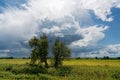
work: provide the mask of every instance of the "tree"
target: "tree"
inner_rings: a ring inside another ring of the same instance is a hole
[[[62,65],[62,61],[66,58],[70,57],[71,51],[66,45],[64,45],[66,44],[61,41],[60,40],[58,37],[55,41],[54,46],[53,44],[53,49],[54,63],[54,67],[56,67],[56,68],[61,66]]]
[[[47,35],[43,35],[42,37],[41,35],[41,39],[39,43],[39,49],[41,52],[40,57],[41,55],[40,59],[41,57],[41,62],[44,62],[45,63],[45,67],[48,67],[47,59],[48,51],[48,40],[46,36]]]
[[[32,49],[31,58],[31,63],[34,64],[38,61],[38,65],[39,64],[44,62],[45,63],[45,67],[48,67],[47,59],[48,51],[48,40],[46,36],[47,35],[45,35],[41,36],[38,40],[38,38],[34,37],[33,38],[29,40],[29,44]]]
[[[33,37],[33,38],[29,40],[29,44],[32,49],[31,58],[31,63],[34,64],[35,64],[35,63],[39,58],[38,59],[39,50],[37,50],[38,48],[37,44],[38,46],[38,42],[39,40],[35,37]]]

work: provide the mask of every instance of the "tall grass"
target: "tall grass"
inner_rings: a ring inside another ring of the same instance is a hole
[[[120,61],[118,60],[79,60],[73,59],[64,61],[63,64],[64,67],[63,67],[56,69],[52,67],[45,69],[41,66],[42,67],[30,67],[27,63],[31,60],[27,59],[0,59],[0,80],[120,80]],[[50,62],[49,63],[50,65]]]

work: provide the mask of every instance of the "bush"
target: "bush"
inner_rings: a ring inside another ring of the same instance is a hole
[[[61,76],[69,76],[67,75],[71,74],[71,67],[62,67],[58,68],[57,72],[58,70],[58,75]]]
[[[43,73],[47,73],[47,69],[41,66],[24,66],[22,67],[18,68],[20,67],[14,68],[12,69],[12,73],[17,74],[23,74],[21,73],[28,74],[34,74]]]
[[[15,74],[19,74],[21,70],[20,70],[16,68],[12,69],[11,72]]]
[[[11,66],[7,66],[5,69],[5,71],[11,71],[13,67]]]
[[[57,68],[52,67],[54,68],[49,68],[48,70],[48,74],[52,75],[53,76],[58,75],[58,73],[56,69]]]

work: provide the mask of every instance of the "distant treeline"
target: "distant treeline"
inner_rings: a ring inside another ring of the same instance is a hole
[[[100,60],[104,59],[102,60],[114,59],[120,59],[120,57],[114,57],[105,56],[101,57],[88,57],[82,58],[84,57],[78,57],[74,59],[102,59]]]
[[[30,57],[25,57],[17,58],[19,57],[14,57],[10,56],[12,57],[0,57],[0,59],[30,59]]]
[[[15,57],[0,57],[0,59],[13,59]]]
[[[120,59],[120,57],[116,57],[112,58],[114,57],[105,56],[103,57],[84,57],[86,58],[81,57],[71,58],[69,59],[102,59],[100,60],[104,59],[102,60],[115,59]],[[0,57],[0,59],[18,59],[15,57],[11,57],[13,56],[9,57]],[[17,58],[19,59],[30,59],[30,57],[21,57],[21,58]],[[48,57],[48,59],[51,59],[51,57]]]

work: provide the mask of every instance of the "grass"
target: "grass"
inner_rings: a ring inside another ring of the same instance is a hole
[[[31,61],[29,60],[31,59],[0,59],[0,64],[9,64],[7,65],[12,64],[25,64]]]
[[[113,66],[111,67],[115,66],[120,67],[120,60],[101,60],[91,59],[85,60],[87,59],[71,59],[73,60],[68,60],[63,62],[64,65],[72,66],[77,65],[78,66],[82,65],[91,66]]]
[[[64,67],[57,69],[53,68],[52,66],[50,69],[49,67],[47,71],[43,73],[39,72],[38,74],[26,74],[26,72],[20,72],[23,70],[29,72],[31,72],[26,70],[31,70],[33,71],[37,69],[35,68],[31,68],[25,63],[27,63],[31,60],[29,59],[0,59],[0,80],[120,80],[120,60],[103,60],[89,59],[91,60],[83,59],[75,59],[65,60],[63,63],[63,65]],[[14,71],[15,72],[18,71],[15,75]],[[50,65],[50,60],[49,63]],[[6,70],[7,69],[9,70]]]

